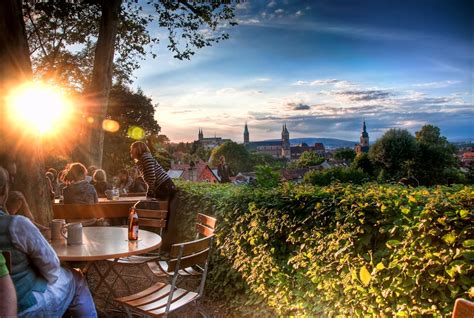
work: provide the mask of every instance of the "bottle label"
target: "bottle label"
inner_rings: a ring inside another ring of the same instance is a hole
[[[134,225],[132,229],[132,232],[135,239],[138,239],[139,226],[138,225]]]

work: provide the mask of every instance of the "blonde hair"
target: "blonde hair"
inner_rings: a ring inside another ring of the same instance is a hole
[[[106,172],[102,169],[96,169],[93,175],[93,181],[96,182],[102,181],[104,182],[108,181],[106,179]]]
[[[149,148],[148,147],[144,142],[140,141],[137,141],[131,144],[131,150],[135,151],[135,153],[139,159],[144,153],[150,152]]]

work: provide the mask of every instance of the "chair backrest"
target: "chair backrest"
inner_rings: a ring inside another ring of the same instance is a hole
[[[151,227],[160,229],[160,235],[164,227],[166,227],[167,222],[168,210],[167,208],[169,202],[165,201],[138,201],[134,206],[135,209],[138,215],[139,226]]]
[[[211,217],[201,213],[198,213],[196,217],[196,239],[200,237],[207,237],[213,235],[214,233],[217,221],[216,218]]]
[[[474,317],[474,303],[467,300],[466,299],[458,298],[455,302],[454,310],[453,311],[452,318],[463,318],[470,317],[470,318]]]
[[[173,244],[170,251],[168,265],[168,271],[173,272],[177,271],[181,269],[197,265],[201,265],[206,264],[209,258],[212,244],[214,237],[213,235],[185,243]]]

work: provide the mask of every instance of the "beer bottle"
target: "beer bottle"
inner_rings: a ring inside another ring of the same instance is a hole
[[[137,240],[138,238],[139,225],[138,224],[138,215],[134,207],[133,206],[130,210],[129,218],[128,237],[129,240]]]

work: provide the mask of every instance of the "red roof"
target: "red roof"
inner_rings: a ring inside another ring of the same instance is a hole
[[[467,159],[468,158],[474,158],[474,152],[466,152],[464,153],[463,154],[463,158]]]

